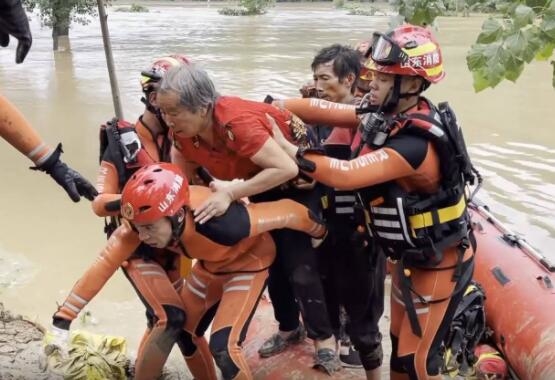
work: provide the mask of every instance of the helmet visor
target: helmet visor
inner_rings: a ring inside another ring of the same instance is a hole
[[[370,52],[370,56],[374,62],[380,65],[390,65],[399,64],[404,62],[408,59],[408,55],[389,37],[381,33],[374,33],[374,38]]]
[[[141,71],[141,76],[140,81],[143,86],[150,82],[157,82],[161,80],[162,79],[162,75],[157,70],[153,69],[148,69],[150,70],[145,70]]]

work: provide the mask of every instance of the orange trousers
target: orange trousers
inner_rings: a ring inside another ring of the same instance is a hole
[[[445,250],[443,260],[434,268],[419,269],[409,267],[403,272],[398,269],[399,262],[391,265],[390,272],[392,276],[391,301],[391,320],[390,331],[392,342],[391,366],[392,378],[399,379],[427,379],[432,376],[438,376],[442,361],[441,344],[448,331],[457,307],[472,276],[473,268],[473,252],[472,248],[467,249],[459,266],[460,276],[454,278],[458,258],[457,247]],[[412,299],[422,333],[420,337],[413,333],[402,294],[402,275],[409,275],[412,283]]]
[[[196,263],[191,273],[186,279],[181,291],[181,298],[187,313],[187,319],[185,325],[185,340],[181,342],[189,352],[186,361],[191,372],[196,379],[210,380],[217,379],[212,357],[220,369],[224,379],[229,380],[233,379],[244,380],[252,379],[252,375],[242,352],[242,344],[245,338],[248,326],[266,283],[268,271],[232,273],[226,274],[213,274],[204,269],[201,263]],[[209,344],[205,341],[204,332],[212,321]]]
[[[140,380],[155,379],[162,373],[162,369],[173,346],[177,342],[185,322],[186,314],[182,301],[178,292],[174,287],[174,282],[178,287],[182,282],[179,272],[179,257],[164,250],[152,260],[136,257],[131,258],[122,266],[122,270],[133,286],[147,310],[148,327],[143,336],[138,350],[135,365],[135,379]]]

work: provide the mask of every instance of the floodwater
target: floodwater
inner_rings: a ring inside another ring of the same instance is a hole
[[[218,15],[216,6],[150,6],[150,13],[122,13],[109,9],[109,24],[124,113],[127,119],[134,120],[141,113],[139,74],[152,59],[174,52],[184,53],[203,65],[213,77],[220,92],[261,100],[269,93],[275,96],[297,96],[299,86],[311,77],[310,62],[317,49],[332,43],[353,44],[370,36],[373,30],[386,28],[388,17],[350,16],[328,4],[280,5],[261,17],[229,17]],[[449,100],[462,123],[472,158],[484,177],[485,184],[480,196],[504,223],[526,236],[529,242],[555,262],[555,220],[555,134],[551,131],[555,93],[551,85],[552,68],[548,63],[534,63],[526,68],[517,84],[503,83],[495,89],[475,94],[465,60],[466,53],[479,31],[482,18],[440,18],[437,36],[442,45],[447,76],[443,83],[427,91],[433,101]],[[10,308],[46,324],[75,281],[100,251],[104,242],[103,221],[93,215],[87,201],[74,205],[52,180],[43,174],[28,170],[29,162],[2,140],[0,144],[0,170],[2,174],[0,204],[0,300]],[[49,29],[41,27],[35,14],[32,19],[34,39],[33,49],[23,65],[15,65],[13,48],[0,50],[0,91],[18,105],[48,143],[63,141],[66,161],[91,179],[95,179],[98,162],[98,126],[114,114],[99,24],[95,19],[88,26],[74,25],[70,32],[71,50],[54,54]],[[123,276],[118,272],[88,308],[99,326],[89,328],[128,336],[130,347],[134,348],[144,324],[142,308]]]

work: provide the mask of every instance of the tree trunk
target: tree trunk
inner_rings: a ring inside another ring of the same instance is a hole
[[[70,9],[55,9],[55,15],[54,20],[52,28],[53,48],[54,51],[65,51],[70,49],[69,37],[70,15]]]

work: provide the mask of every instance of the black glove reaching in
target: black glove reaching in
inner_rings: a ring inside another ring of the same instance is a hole
[[[79,202],[81,195],[91,201],[92,201],[98,193],[94,186],[78,172],[69,167],[63,162],[60,160],[60,156],[63,151],[61,144],[58,144],[57,148],[45,162],[39,166],[30,168],[33,170],[40,170],[45,172],[51,176],[67,193],[74,202]]]
[[[5,47],[9,44],[10,34],[19,41],[16,52],[16,63],[22,63],[31,47],[32,41],[32,37],[27,16],[22,6],[21,0],[0,0],[0,46]]]

